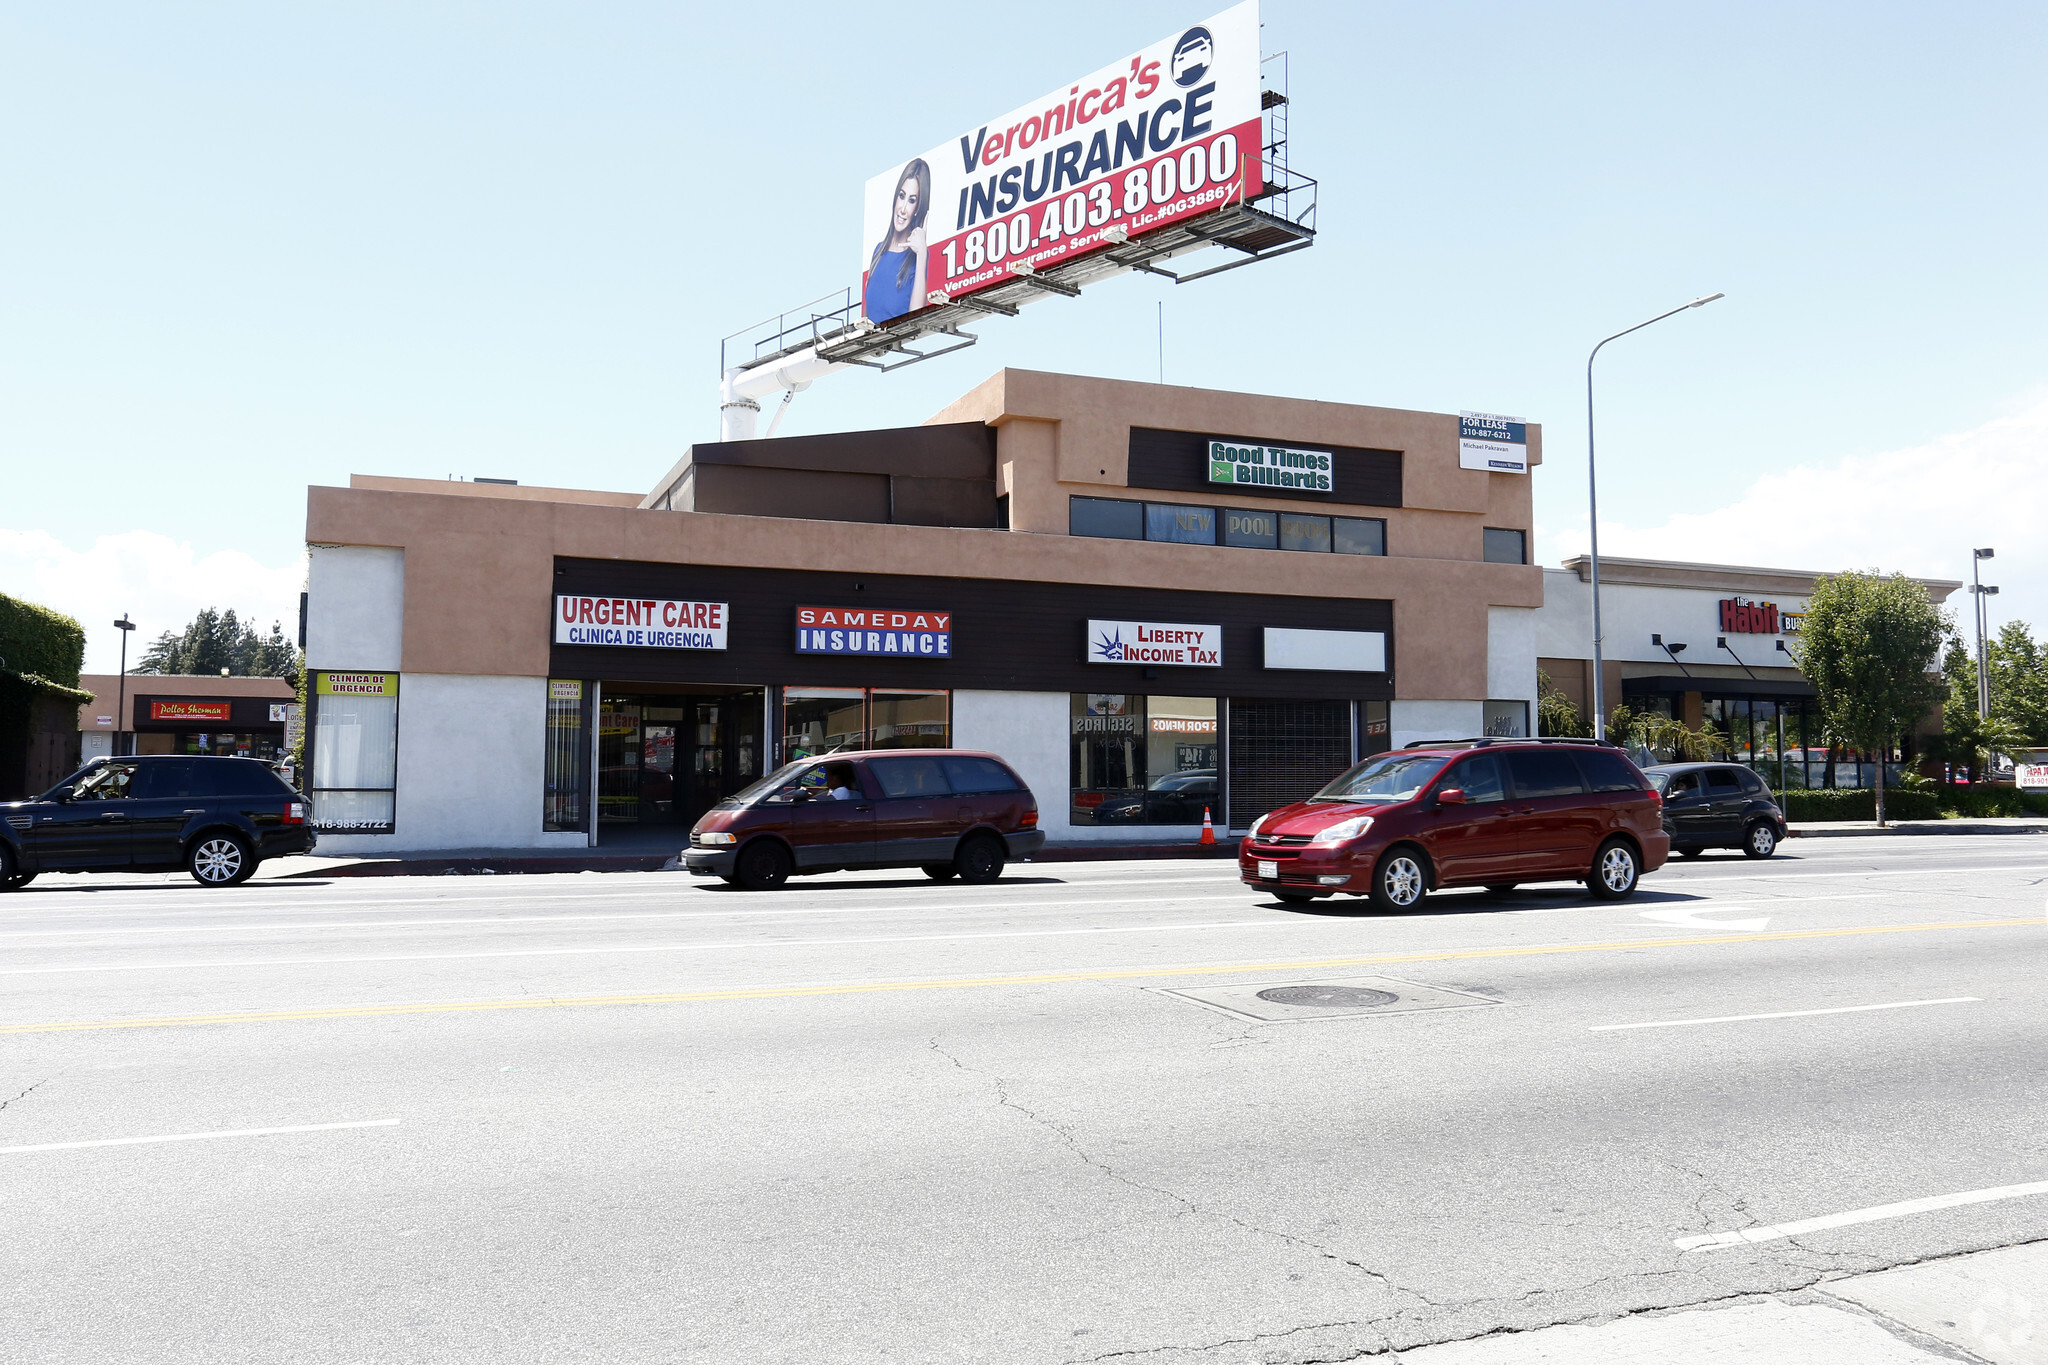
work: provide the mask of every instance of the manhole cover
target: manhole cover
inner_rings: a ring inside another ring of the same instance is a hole
[[[1256,992],[1259,1000],[1283,1005],[1349,1009],[1375,1008],[1396,1003],[1401,998],[1395,993],[1362,987],[1311,984],[1276,987]]]

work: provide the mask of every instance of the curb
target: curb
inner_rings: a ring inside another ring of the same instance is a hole
[[[352,877],[462,875],[497,875],[679,871],[679,854],[615,854],[530,856],[514,851],[495,858],[488,855],[379,859],[343,862],[324,867],[276,874],[277,880]],[[1026,861],[1033,864],[1133,860],[1235,860],[1240,840],[1228,839],[1213,845],[1071,845],[1046,847]]]
[[[1792,826],[1788,832],[1791,838],[1816,838],[2048,834],[2048,822],[2025,824],[1991,824],[1957,820],[1953,821],[1930,821],[1896,822],[1880,829],[1873,822],[1850,825]]]

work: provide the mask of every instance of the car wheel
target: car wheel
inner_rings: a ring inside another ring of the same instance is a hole
[[[1486,893],[1493,895],[1505,895],[1512,894],[1517,888],[1518,884],[1512,883],[1492,884],[1485,886]]]
[[[195,880],[206,886],[221,887],[240,884],[254,874],[257,862],[243,839],[237,835],[226,833],[205,834],[194,842],[188,851],[187,864],[188,870]]]
[[[1619,900],[1627,898],[1635,891],[1639,873],[1639,863],[1634,848],[1624,840],[1612,839],[1601,845],[1595,856],[1592,873],[1586,883],[1594,897],[1605,900]]]
[[[745,847],[738,858],[735,875],[737,883],[745,889],[759,891],[776,889],[785,884],[793,869],[793,858],[782,844],[770,838],[762,838]]]
[[[1006,860],[1004,847],[993,837],[982,835],[966,841],[957,852],[952,868],[963,881],[972,884],[987,884],[998,880],[1002,874]]]
[[[17,890],[33,882],[39,874],[35,871],[25,873],[17,873],[0,885],[0,890]]]
[[[1776,832],[1767,822],[1759,821],[1752,824],[1746,832],[1743,848],[1744,853],[1751,858],[1763,859],[1772,857],[1779,841]]]
[[[16,871],[17,863],[14,854],[8,845],[0,842],[0,891],[15,889],[18,885],[25,884],[25,880]]]
[[[1382,857],[1373,875],[1370,898],[1375,907],[1383,911],[1404,912],[1419,906],[1427,894],[1427,874],[1419,855],[1412,849],[1396,848]]]
[[[942,882],[954,878],[957,874],[956,868],[949,864],[928,864],[921,867],[922,872],[930,879]]]
[[[1679,856],[1689,859],[1699,858],[1705,852],[1702,848],[1694,846],[1687,846],[1674,849]]]

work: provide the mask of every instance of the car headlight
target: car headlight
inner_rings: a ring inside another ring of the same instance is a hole
[[[1255,839],[1259,836],[1262,826],[1270,816],[1266,815],[1254,820],[1247,831],[1247,839]]]
[[[1317,833],[1311,841],[1315,844],[1335,844],[1359,837],[1368,831],[1374,822],[1371,816],[1361,816],[1338,822]]]
[[[696,833],[694,837],[695,841],[704,845],[723,845],[732,844],[735,840],[735,836],[731,832],[713,831]]]

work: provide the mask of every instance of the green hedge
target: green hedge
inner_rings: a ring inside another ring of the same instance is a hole
[[[78,687],[85,641],[84,632],[78,621],[55,611],[0,594],[0,656],[8,673],[45,679],[67,689]]]
[[[1834,789],[1794,790],[1776,793],[1776,800],[1791,822],[1870,821],[1875,819],[1875,792],[1870,789]],[[1932,793],[1889,788],[1886,793],[1887,819],[1908,820],[1934,819],[1940,817],[1939,803]]]
[[[2048,815],[2048,793],[1987,785],[1974,788],[1942,786],[1917,790],[1886,789],[1887,819],[1912,820]],[[1774,794],[1789,820],[1797,822],[1868,821],[1875,819],[1875,796],[1871,789],[1793,790]]]

